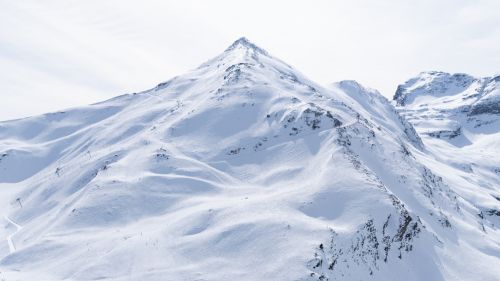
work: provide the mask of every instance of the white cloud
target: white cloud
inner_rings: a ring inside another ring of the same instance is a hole
[[[0,119],[16,118],[98,101],[123,93],[144,90],[175,75],[181,74],[223,51],[234,39],[245,36],[278,57],[293,65],[314,80],[323,84],[344,79],[354,79],[379,90],[389,98],[398,84],[423,70],[442,70],[452,72],[467,72],[481,77],[499,73],[500,57],[500,2],[479,0],[410,1],[406,0],[374,1],[172,1],[96,1],[0,1]]]

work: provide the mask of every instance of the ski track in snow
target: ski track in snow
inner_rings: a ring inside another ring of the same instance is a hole
[[[7,236],[6,240],[7,240],[9,246],[9,250],[11,254],[15,252],[16,250],[16,248],[12,240],[12,237],[18,233],[22,228],[22,226],[21,226],[15,222],[6,215],[4,215],[4,219],[16,227],[16,231],[13,233]]]

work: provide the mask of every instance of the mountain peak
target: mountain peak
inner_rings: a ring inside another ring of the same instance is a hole
[[[263,54],[267,54],[267,52],[250,41],[245,37],[241,37],[232,43],[226,50],[226,52],[240,48],[247,49],[259,52]]]
[[[250,42],[247,38],[243,36],[244,37],[241,37],[234,42],[233,44],[254,44]]]
[[[479,79],[464,73],[451,73],[440,71],[424,71],[415,77],[408,80],[403,84],[399,85],[393,98],[398,105],[405,105],[414,101],[419,96],[432,96],[436,97],[449,96],[461,93],[465,89],[466,89],[473,83]]]

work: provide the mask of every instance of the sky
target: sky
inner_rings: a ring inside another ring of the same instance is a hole
[[[500,0],[360,0],[340,1],[334,0],[294,1],[184,0],[180,1],[156,0],[100,0],[22,1],[0,0],[0,120],[15,119],[97,102],[122,94],[146,90],[174,76],[184,73],[219,54],[235,40],[243,36],[273,55],[283,60],[313,80],[324,85],[349,78],[377,90],[390,99],[397,86],[422,71],[434,70],[467,73],[477,76],[491,76],[500,73]]]

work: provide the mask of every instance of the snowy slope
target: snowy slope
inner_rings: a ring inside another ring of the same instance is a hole
[[[387,100],[374,90],[367,89],[353,81],[343,81],[323,88],[242,37],[222,53],[190,72],[172,79],[144,92],[122,96],[97,104],[56,113],[0,123],[0,211],[4,216],[0,247],[0,277],[9,280],[366,280],[459,280],[496,280],[500,273],[500,235],[497,222],[477,215],[485,208],[495,209],[499,202],[486,197],[486,189],[499,198],[498,177],[478,175],[488,187],[442,175],[457,169],[450,160],[441,158]]]
[[[441,72],[424,72],[399,87],[394,98],[400,112],[411,122],[422,137],[427,147],[437,160],[449,166],[449,171],[444,173],[454,185],[461,195],[480,209],[480,217],[484,219],[486,224],[494,224],[498,227],[500,220],[500,198],[498,188],[500,184],[500,117],[500,76],[481,78],[477,78],[464,74],[452,74]]]

